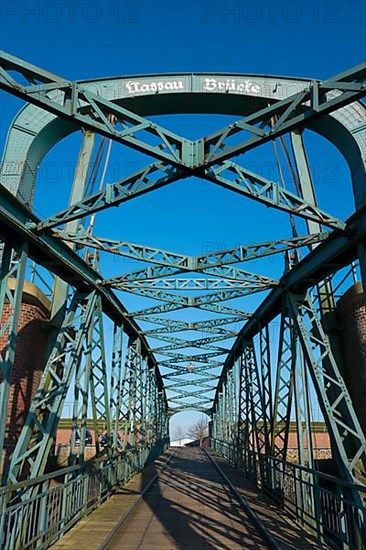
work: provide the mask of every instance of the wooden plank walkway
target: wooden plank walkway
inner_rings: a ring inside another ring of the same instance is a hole
[[[186,550],[217,549],[223,550],[252,549],[267,549],[268,545],[255,528],[217,470],[199,448],[179,448],[172,459],[159,475],[159,480],[152,485],[126,521],[118,529],[118,521],[139,497],[140,492],[151,480],[167,459],[167,453],[137,476],[92,514],[80,522],[52,548],[87,550],[106,548],[110,550],[121,549],[162,550],[182,549]],[[221,468],[252,507],[284,549],[308,550],[321,548],[319,542],[314,540],[293,522],[267,497],[262,494],[214,452],[210,452]]]

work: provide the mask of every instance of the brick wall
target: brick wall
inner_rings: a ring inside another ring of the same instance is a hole
[[[8,458],[15,446],[29,408],[38,387],[43,369],[47,339],[47,334],[44,329],[45,325],[49,316],[50,306],[45,296],[32,283],[25,283],[22,300],[21,311],[18,326],[15,357],[6,425],[5,455]],[[0,354],[4,357],[8,342],[8,333],[6,332],[0,339]],[[10,303],[5,303],[1,324],[5,323],[11,313],[11,307]]]
[[[362,283],[357,283],[349,289],[339,301],[337,305],[337,311],[341,332],[342,346],[344,362],[344,377],[354,405],[355,409],[364,431],[366,434],[366,327],[366,308],[363,290]]]

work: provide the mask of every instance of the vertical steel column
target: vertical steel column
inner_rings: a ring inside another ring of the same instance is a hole
[[[243,354],[241,354],[239,361],[240,368],[239,369],[240,381],[239,400],[238,423],[238,466],[246,472],[248,464],[247,450],[248,428],[248,401],[249,397],[248,392],[248,381],[246,375],[245,363]]]
[[[311,205],[317,206],[317,201],[304,143],[302,130],[296,130],[290,133],[293,152],[297,170],[297,184],[301,192],[302,197]],[[335,305],[331,280],[329,278],[318,284],[318,291],[321,310],[323,315],[334,310]],[[311,220],[306,220],[306,224],[308,228],[309,234],[319,233],[322,229],[320,224]],[[313,250],[316,245],[312,246]]]
[[[228,441],[228,429],[229,421],[227,413],[227,375],[226,373],[226,378],[224,381],[222,391],[222,402],[221,400],[222,413],[221,417],[223,433],[223,440],[227,445]]]
[[[263,451],[267,456],[271,455],[271,438],[273,422],[273,402],[272,379],[271,350],[270,328],[268,324],[259,331],[260,372],[263,401],[263,425],[266,431],[266,434]],[[262,486],[271,486],[272,473],[268,460],[264,458],[261,472],[262,476]]]
[[[157,385],[155,369],[151,367],[151,427],[151,433],[152,445],[156,445],[158,441],[158,387]]]
[[[230,450],[232,451],[233,444],[236,431],[234,428],[235,419],[234,416],[234,408],[235,410],[234,399],[233,369],[232,367],[228,373],[227,384],[227,404],[228,430],[228,442],[230,446]]]
[[[122,391],[123,367],[126,368],[126,362],[123,366],[123,327],[116,324],[114,324],[112,361],[111,372],[110,410],[113,420],[112,425],[113,431],[111,441],[111,447],[113,451],[117,450],[121,443],[119,436],[119,430],[120,428],[119,423],[121,404]]]
[[[281,459],[286,460],[290,423],[290,419],[293,391],[293,381],[296,356],[296,339],[293,326],[293,320],[289,318],[285,303],[283,303],[283,308],[281,320],[276,379],[273,413],[273,419],[271,435],[271,455],[280,457]]]
[[[140,448],[144,446],[145,433],[144,432],[145,427],[144,416],[144,393],[145,389],[144,382],[144,373],[145,361],[143,356],[141,352],[141,346],[140,348],[140,355],[139,359],[138,364],[136,391],[135,412],[135,430],[138,434],[138,438],[137,445]]]
[[[88,174],[88,170],[91,162],[95,139],[95,134],[87,130],[83,130],[83,137],[74,177],[69,203],[69,205],[77,203],[84,197]],[[68,291],[68,285],[60,278],[56,276],[54,284],[51,315],[52,325],[58,327],[62,324],[66,306]],[[65,230],[71,232],[76,230],[79,220],[69,221],[65,226]],[[52,347],[53,343],[51,337],[50,346]],[[56,338],[57,334],[53,336]]]
[[[128,348],[126,358],[125,376],[122,385],[122,399],[121,416],[120,420],[123,425],[124,434],[123,441],[123,449],[125,449],[129,446],[135,446],[136,424],[137,375],[140,369],[140,365],[139,364],[141,360],[140,353],[141,344],[139,339],[135,337],[130,337],[128,343]]]
[[[145,444],[149,447],[153,447],[152,432],[151,427],[153,411],[153,371],[149,367],[147,359],[146,361],[145,375],[144,396],[144,404],[143,408],[144,412],[143,419],[144,417],[144,422]]]
[[[237,460],[237,448],[236,448],[238,437],[238,427],[239,405],[240,378],[239,363],[238,359],[236,359],[233,366],[233,382],[234,404],[233,402],[234,410],[233,427],[234,437],[232,442],[233,444],[235,457],[234,458],[235,464]]]
[[[0,277],[0,324],[0,337],[8,332],[8,343],[4,353],[0,355],[0,371],[1,375],[0,388],[0,475],[3,468],[3,457],[10,392],[15,355],[19,320],[21,308],[21,301],[23,290],[27,257],[27,244],[22,244],[18,249],[14,249],[9,243],[5,243],[1,256]],[[11,309],[7,322],[3,321],[4,306],[6,302],[10,305]],[[14,291],[10,290],[9,285],[10,278],[14,278]]]
[[[100,428],[99,423],[103,420],[103,428],[106,432],[107,441],[110,441],[111,433],[111,415],[109,407],[109,385],[107,373],[104,334],[102,306],[101,296],[97,296],[96,305],[92,329],[89,335],[92,361],[90,374],[91,378],[90,390],[91,388],[91,402],[93,414],[96,450],[99,451]],[[109,445],[107,450],[111,451]]]
[[[262,449],[269,447],[269,439],[267,425],[265,421],[264,404],[254,345],[253,341],[245,343],[243,356],[246,381],[247,403],[247,422],[248,428],[246,442],[248,446],[247,452],[248,458],[248,465],[253,476],[257,477],[256,462],[256,454],[258,455],[261,477],[263,482],[263,474],[262,461],[260,456]]]
[[[75,464],[77,457],[80,464],[84,462],[86,431],[88,412],[90,381],[91,363],[92,365],[90,334],[92,330],[92,323],[89,328],[89,333],[84,343],[84,350],[85,358],[81,357],[77,363],[75,371],[74,394],[73,412],[70,445],[70,453],[68,463],[70,466]],[[76,433],[79,432],[79,446],[76,445]],[[79,402],[81,397],[81,404]]]
[[[309,295],[305,296],[296,296],[289,294],[289,306],[295,322],[308,368],[317,394],[332,443],[332,447],[342,478],[352,483],[345,490],[346,498],[354,502],[361,510],[363,505],[357,485],[361,479],[365,480],[366,458],[366,438],[362,430],[347,389],[328,340]],[[341,517],[343,527],[349,540],[355,540],[359,543],[366,538],[366,527],[364,513],[357,516],[353,514],[349,515],[346,508]]]
[[[309,468],[313,468],[313,451],[312,440],[311,423],[309,401],[309,392],[310,390],[308,386],[307,373],[305,368],[304,359],[301,347],[298,347],[296,353],[297,357],[295,363],[295,368],[293,384],[294,384],[295,411],[296,415],[296,427],[298,443],[298,461],[302,466],[306,466]],[[305,455],[304,440],[304,436],[307,443],[307,452]]]
[[[366,441],[346,386],[332,352],[330,345],[309,295],[299,297],[289,294],[288,299],[290,310],[299,335],[306,362],[317,394],[333,445],[334,450],[341,474],[344,478],[352,482],[357,480],[357,475],[362,479],[360,461],[366,469]]]
[[[271,358],[270,337],[269,326],[267,325],[260,331],[259,335],[260,343],[259,342],[260,350],[260,366],[261,380],[263,399],[263,407],[264,421],[267,427],[267,433],[270,434],[273,421],[273,407],[272,384]],[[265,450],[266,454],[270,454],[270,443],[269,437],[265,444],[266,445]]]
[[[297,346],[294,377],[293,383],[294,387],[295,417],[296,421],[297,446],[298,452],[298,463],[302,466],[306,467],[306,470],[298,470],[298,477],[295,482],[297,501],[296,511],[298,516],[301,520],[312,524],[316,527],[314,520],[316,516],[314,492],[315,480],[313,473],[314,467],[311,419],[310,412],[309,399],[310,389],[308,385],[308,378],[301,346]],[[321,525],[321,518],[318,518],[318,529]],[[307,443],[307,451],[305,451],[304,438]]]
[[[219,395],[218,404],[218,423],[219,439],[221,442],[225,440],[224,429],[224,413],[223,408],[224,402],[224,398],[223,387]]]

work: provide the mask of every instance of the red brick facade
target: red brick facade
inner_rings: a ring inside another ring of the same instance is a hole
[[[6,456],[11,453],[17,440],[30,405],[38,387],[43,367],[47,340],[47,336],[44,327],[49,315],[49,305],[47,300],[34,285],[26,282],[22,300],[21,311],[18,326],[18,332],[16,344],[16,349],[8,411],[6,422]],[[4,357],[8,341],[8,331],[0,339],[0,353]],[[5,303],[1,324],[5,323],[11,314],[11,307],[9,303]]]
[[[363,291],[361,282],[351,287],[339,301],[337,306],[339,322],[341,331],[344,363],[344,374],[346,383],[359,419],[366,434],[366,323],[366,308]]]

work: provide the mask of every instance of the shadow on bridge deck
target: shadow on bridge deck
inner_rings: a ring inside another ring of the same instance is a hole
[[[164,468],[170,452],[166,453],[133,479],[97,510],[78,524],[53,547],[58,549],[77,548],[81,550],[107,548],[111,550],[124,548],[149,550],[182,549],[262,549],[270,548],[249,519],[222,477],[199,448],[180,448]],[[314,540],[292,521],[285,517],[283,512],[267,497],[263,495],[249,482],[216,454],[210,451],[221,467],[276,539],[283,549],[295,548],[301,550],[320,548],[320,543]],[[137,500],[141,492],[151,481],[162,467],[158,482],[153,483],[140,502],[126,520],[119,526],[120,520]]]

